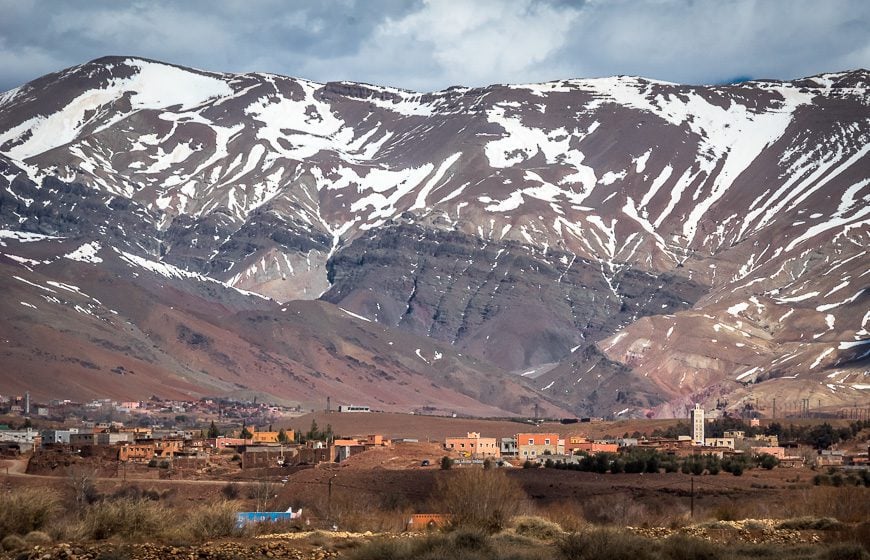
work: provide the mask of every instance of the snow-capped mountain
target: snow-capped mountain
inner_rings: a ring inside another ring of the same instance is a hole
[[[104,58],[42,78],[0,96],[0,215],[6,229],[72,239],[83,248],[84,269],[99,269],[104,254],[127,255],[179,271],[187,280],[258,293],[279,302],[318,298],[382,326],[425,337],[522,377],[550,399],[579,413],[680,414],[686,401],[726,399],[731,407],[764,404],[773,395],[835,406],[870,398],[867,294],[870,230],[870,116],[867,71],[828,74],[791,82],[759,81],[727,86],[698,87],[623,77],[441,91],[425,94],[355,83],[319,83],[268,74],[216,74],[133,58]]]

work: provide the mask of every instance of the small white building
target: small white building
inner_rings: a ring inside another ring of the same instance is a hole
[[[41,434],[32,428],[27,428],[23,430],[0,430],[0,441],[5,442],[34,444],[33,443],[41,439]]]
[[[340,405],[337,410],[342,413],[347,412],[370,412],[370,407],[361,405]]]
[[[68,428],[70,429],[56,430],[46,430],[42,432],[42,440],[43,444],[63,444],[70,445],[70,438],[71,434],[78,434],[79,432],[78,428]]]
[[[724,437],[720,438],[705,438],[705,445],[709,447],[713,447],[728,448],[733,450],[735,447],[735,439],[730,437]]]

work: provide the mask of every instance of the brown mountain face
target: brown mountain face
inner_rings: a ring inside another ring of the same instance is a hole
[[[97,394],[99,375],[73,358],[99,365],[136,351],[138,370],[168,392],[266,394],[305,404],[345,394],[393,408],[430,406],[443,410],[527,412],[535,399],[580,415],[683,415],[687,402],[767,407],[774,396],[836,407],[870,399],[868,284],[870,228],[870,116],[867,71],[828,74],[791,82],[751,82],[730,86],[696,87],[625,77],[451,90],[422,94],[362,84],[320,84],[268,74],[214,74],[133,58],[105,58],[47,76],[0,96],[0,219],[8,232],[10,290],[42,290],[12,278],[14,269],[59,283],[70,273],[103,303],[112,284],[149,302],[140,314],[112,307],[136,329],[111,329],[110,345],[87,346],[100,360],[66,353],[39,358],[46,376]],[[82,337],[77,322],[101,326],[87,313],[44,316],[15,300],[4,329],[26,334],[8,360],[32,357],[42,336]],[[120,374],[114,386],[138,394],[156,385]],[[60,238],[21,243],[22,232]],[[154,286],[162,273],[177,287],[157,290]],[[86,261],[93,250],[102,261]]]
[[[4,393],[29,390],[39,397],[64,396],[83,399],[99,395],[129,399],[156,394],[179,398],[224,395],[240,398],[263,397],[305,407],[322,408],[328,395],[337,403],[365,403],[376,409],[498,416],[528,412],[536,403],[550,414],[567,414],[558,406],[548,402],[518,380],[505,379],[492,366],[454,352],[449,346],[377,325],[324,302],[310,301],[278,302],[240,292],[209,279],[94,242],[82,245],[70,241],[20,233],[0,240],[4,321],[1,328]]]

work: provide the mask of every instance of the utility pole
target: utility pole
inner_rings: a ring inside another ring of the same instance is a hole
[[[694,475],[692,475],[690,479],[691,483],[691,489],[690,496],[691,494],[690,503],[690,516],[693,520],[694,516],[694,504],[695,500],[694,487]]]
[[[331,513],[331,508],[332,490],[333,480],[337,477],[337,473],[332,475],[328,481],[328,487],[327,510],[327,521],[331,521],[332,518]]]
[[[772,419],[775,419],[776,417],[776,399],[774,396],[773,401],[773,406]]]

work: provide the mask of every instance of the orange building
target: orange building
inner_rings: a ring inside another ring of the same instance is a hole
[[[466,437],[454,437],[446,438],[445,445],[445,449],[456,451],[465,456],[475,458],[500,457],[500,448],[498,440],[494,438],[481,437],[479,432],[468,432]]]
[[[591,441],[584,436],[569,436],[565,443],[565,453],[571,455],[583,452],[592,455],[599,453],[617,453],[619,448],[618,444],[612,443],[603,443]]]
[[[221,436],[212,440],[214,448],[218,449],[222,449],[233,448],[237,447],[251,444],[252,440],[248,439],[235,438],[229,437],[225,437]]]
[[[155,455],[156,447],[154,443],[139,443],[129,444],[122,444],[119,448],[119,461],[124,462],[149,462]]]
[[[181,452],[184,447],[184,441],[180,439],[167,439],[165,440],[159,440],[155,441],[155,454],[161,458],[171,458],[176,454]]]
[[[542,455],[552,455],[564,453],[564,441],[560,440],[558,433],[518,433],[516,437],[518,457],[527,459],[538,457]]]
[[[275,431],[252,431],[252,437],[251,439],[253,444],[274,443],[278,443],[278,436],[279,432]]]
[[[347,438],[334,440],[330,447],[331,453],[331,461],[340,462],[353,455],[378,447],[392,447],[392,441],[379,434],[370,434],[365,437]]]

